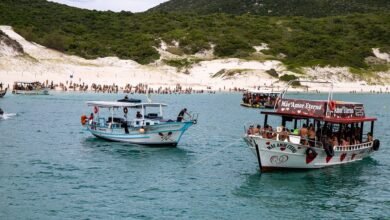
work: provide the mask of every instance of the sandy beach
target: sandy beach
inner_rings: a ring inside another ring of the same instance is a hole
[[[21,54],[2,42],[0,44],[0,82],[11,87],[15,81],[29,81],[52,82],[56,84],[63,84],[68,86],[72,83],[88,85],[90,89],[92,84],[103,85],[117,85],[121,90],[127,85],[147,84],[149,88],[175,88],[178,84],[184,89],[191,88],[195,90],[232,91],[239,89],[251,89],[269,86],[279,89],[286,87],[286,82],[281,82],[266,72],[272,69],[280,75],[287,74],[296,74],[287,70],[281,62],[276,60],[258,61],[250,61],[233,58],[223,59],[213,59],[210,51],[195,56],[204,60],[194,64],[185,70],[179,70],[174,67],[166,65],[162,60],[180,58],[176,55],[170,54],[162,43],[161,48],[157,48],[161,55],[160,60],[148,65],[141,65],[131,60],[121,60],[115,57],[109,57],[89,60],[75,56],[66,55],[26,40],[18,34],[10,26],[0,26],[1,30],[12,39],[16,40],[23,48],[25,53]],[[314,67],[305,69],[306,75],[296,75],[302,80],[317,80],[334,82],[334,92],[389,92],[390,72],[379,73],[370,81],[357,78],[349,72],[348,67]],[[308,91],[328,92],[329,87],[303,83],[309,87]],[[382,54],[374,48],[377,57],[390,62],[388,54]],[[265,44],[256,48],[259,54],[262,49],[267,49]]]

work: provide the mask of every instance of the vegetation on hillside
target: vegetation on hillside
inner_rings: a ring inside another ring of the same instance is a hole
[[[131,59],[143,64],[151,63],[160,57],[154,47],[158,47],[162,39],[169,43],[175,41],[180,43],[180,53],[193,54],[202,50],[211,48],[210,44],[215,44],[215,55],[219,57],[230,57],[249,58],[254,51],[253,47],[267,42],[271,50],[263,51],[270,58],[279,59],[292,69],[304,66],[322,65],[341,66],[349,66],[357,69],[370,67],[364,60],[368,56],[372,55],[371,48],[381,48],[388,52],[390,35],[390,13],[355,14],[320,18],[290,17],[266,17],[246,14],[242,15],[217,14],[203,15],[176,13],[167,13],[153,12],[134,14],[127,12],[116,13],[92,11],[74,8],[42,0],[1,0],[0,5],[0,24],[12,25],[16,31],[29,40],[69,54],[73,54],[88,58],[93,58],[109,56],[117,56],[123,59]],[[185,66],[186,62],[181,62],[174,65]]]
[[[149,10],[151,11],[170,12],[188,12],[201,14],[224,13],[241,15],[247,13],[265,16],[295,16],[318,17],[322,17],[340,15],[345,15],[351,13],[384,12],[390,11],[390,2],[387,0],[309,0],[211,0],[171,0]]]

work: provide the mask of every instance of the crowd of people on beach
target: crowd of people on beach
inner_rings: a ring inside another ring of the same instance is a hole
[[[373,137],[371,133],[367,133],[366,140],[363,140],[362,132],[361,127],[357,124],[343,124],[339,125],[325,124],[321,125],[320,123],[316,126],[312,123],[308,124],[303,124],[301,128],[291,129],[281,126],[280,126],[274,131],[273,127],[267,124],[263,128],[259,125],[255,126],[251,125],[247,131],[247,135],[258,135],[264,137],[262,138],[271,139],[288,142],[291,142],[290,135],[300,137],[300,144],[309,146],[313,147],[324,146],[345,146],[356,145],[365,142],[369,142],[373,141]]]

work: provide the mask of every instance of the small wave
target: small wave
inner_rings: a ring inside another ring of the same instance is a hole
[[[0,119],[5,120],[9,119],[18,115],[15,113],[4,113],[4,114],[0,116]]]

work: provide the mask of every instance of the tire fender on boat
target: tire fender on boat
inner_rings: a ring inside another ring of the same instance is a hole
[[[128,113],[128,109],[129,108],[125,107],[124,106],[123,111],[126,115]]]
[[[373,145],[373,149],[374,151],[378,151],[380,146],[380,142],[377,138],[375,141],[374,139]]]

